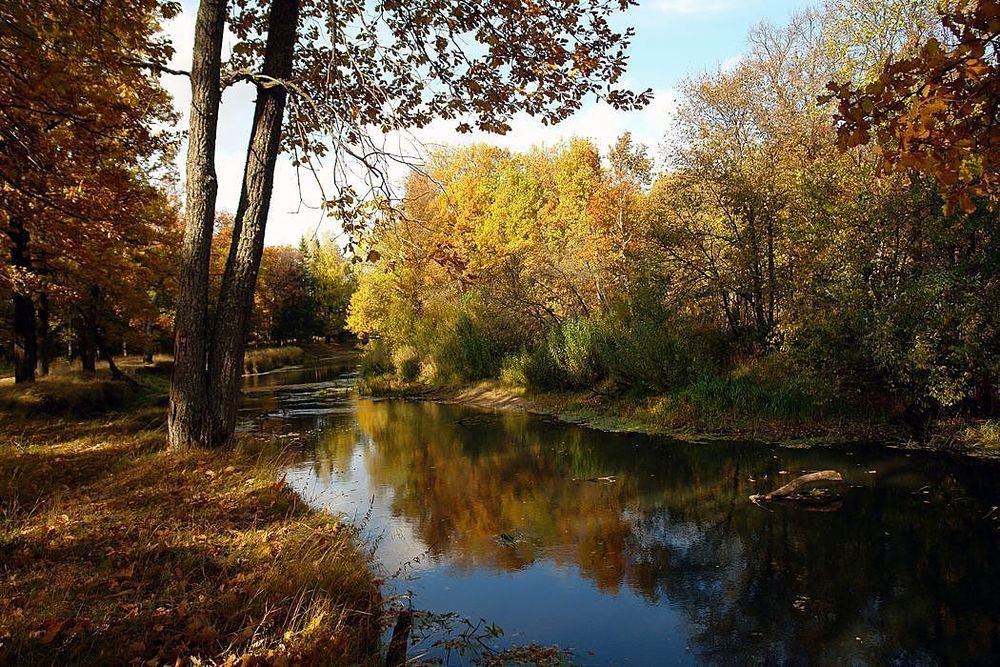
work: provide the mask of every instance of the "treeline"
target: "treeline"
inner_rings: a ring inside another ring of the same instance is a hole
[[[346,333],[346,319],[350,299],[354,289],[354,278],[350,262],[346,260],[340,249],[333,241],[321,242],[315,238],[311,241],[303,240],[298,247],[284,246],[269,246],[264,249],[255,295],[251,340],[281,344],[290,341],[306,341],[321,338],[327,342],[342,338]]]
[[[827,94],[830,81],[878,92],[884,62],[926,52],[929,39],[947,41],[935,3],[889,2],[873,13],[863,0],[838,0],[796,15],[786,27],[760,26],[749,35],[749,50],[737,66],[687,81],[675,116],[663,119],[669,142],[655,155],[626,135],[604,153],[586,139],[519,154],[483,145],[437,152],[425,175],[408,180],[404,216],[382,227],[370,242],[378,261],[360,276],[348,325],[369,338],[367,369],[435,383],[493,378],[531,388],[668,395],[664,418],[679,425],[697,420],[697,410],[751,411],[771,417],[814,417],[863,412],[921,417],[959,412],[995,415],[1000,364],[1000,262],[995,211],[983,192],[966,192],[957,208],[940,180],[906,169],[886,170],[885,151],[863,137],[839,137],[834,116],[851,110]]]
[[[35,327],[25,327],[22,340],[29,341],[31,332],[35,333],[37,375],[47,375],[53,359],[80,363],[84,372],[95,372],[98,357],[111,365],[112,373],[119,374],[113,357],[124,354],[142,354],[149,363],[155,354],[170,354],[172,346],[173,308],[176,298],[177,257],[168,251],[169,240],[176,240],[177,227],[173,209],[168,209],[169,232],[143,247],[142,263],[127,264],[119,262],[105,266],[108,288],[96,281],[89,283],[89,291],[71,291],[42,281],[27,295],[36,311]],[[279,345],[323,339],[329,342],[345,336],[348,305],[355,286],[353,268],[333,237],[302,239],[297,246],[265,246],[255,292],[249,342],[255,345]],[[224,267],[224,251],[231,241],[232,217],[224,212],[218,218],[211,265],[212,299],[216,298]],[[7,340],[12,340],[15,327],[12,298],[0,302],[6,328],[0,329]],[[12,346],[3,347],[8,355]]]

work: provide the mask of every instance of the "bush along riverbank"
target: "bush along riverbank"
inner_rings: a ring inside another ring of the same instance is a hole
[[[164,411],[152,401],[134,399],[124,411],[76,417],[71,410],[56,418],[6,410],[0,412],[0,632],[0,664],[359,664],[378,656],[381,601],[378,581],[354,529],[337,517],[310,509],[284,482],[280,472],[295,455],[265,439],[244,435],[231,450],[173,452],[165,450]],[[56,381],[41,389],[54,394]]]
[[[685,439],[722,437],[768,441],[791,445],[868,443],[877,442],[994,457],[1000,454],[1000,422],[957,411],[949,412],[871,384],[826,374],[804,363],[795,353],[759,352],[731,355],[732,342],[713,340],[707,333],[690,328],[671,331],[667,326],[646,322],[616,325],[607,319],[579,319],[549,330],[539,343],[519,350],[504,346],[493,327],[462,314],[452,328],[439,328],[433,343],[420,346],[383,339],[368,342],[360,364],[362,393],[461,402],[486,407],[528,410],[596,428],[662,434]]]

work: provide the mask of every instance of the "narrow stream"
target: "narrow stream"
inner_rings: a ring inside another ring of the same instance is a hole
[[[503,636],[483,639],[492,650],[535,643],[570,650],[573,663],[608,665],[720,664],[1000,664],[1000,465],[874,446],[859,449],[786,449],[740,441],[691,445],[663,438],[602,433],[531,415],[416,402],[364,400],[354,394],[354,357],[346,352],[306,366],[248,378],[242,427],[297,434],[312,443],[309,455],[287,471],[287,482],[312,504],[351,516],[372,540],[391,595],[408,595],[414,609],[457,614],[449,627],[482,619],[503,629]],[[801,472],[830,468],[844,473],[840,503],[813,508],[782,506],[765,509],[748,502],[748,495],[773,489]],[[447,634],[428,630],[410,653],[462,665],[472,658],[438,644]]]

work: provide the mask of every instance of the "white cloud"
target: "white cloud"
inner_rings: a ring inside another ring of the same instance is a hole
[[[555,126],[545,126],[539,119],[523,114],[517,115],[512,123],[512,129],[505,136],[476,132],[461,134],[454,131],[455,122],[436,121],[427,127],[415,132],[416,146],[453,145],[467,145],[480,142],[501,146],[514,151],[525,151],[534,146],[545,145],[550,146],[575,138],[590,138],[600,149],[608,148],[623,132],[632,132],[634,140],[647,144],[652,150],[658,146],[668,128],[672,111],[676,106],[677,94],[671,89],[655,90],[652,103],[642,111],[621,112],[601,102],[587,103],[573,116]]]

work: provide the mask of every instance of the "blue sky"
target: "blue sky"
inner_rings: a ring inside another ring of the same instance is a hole
[[[807,0],[643,0],[617,22],[619,26],[632,25],[636,30],[626,82],[635,89],[653,88],[656,100],[642,112],[621,113],[589,101],[575,116],[555,127],[545,127],[530,117],[516,118],[513,131],[504,137],[478,134],[462,135],[454,134],[454,124],[436,123],[416,133],[416,140],[425,145],[487,141],[521,151],[536,143],[554,144],[572,137],[588,137],[604,148],[626,129],[655,152],[669,128],[676,88],[687,77],[716,70],[738,60],[746,48],[746,31],[764,19],[782,25],[792,12],[817,3]],[[307,186],[301,198],[293,169],[284,158],[278,166],[266,239],[268,244],[296,243],[303,234],[338,232],[335,223],[324,219],[314,206],[319,202],[318,188]],[[217,163],[220,181],[218,208],[232,210],[236,208],[254,97],[253,89],[245,85],[226,90],[221,111]],[[178,50],[172,65],[185,69],[190,66],[195,0],[183,0],[184,12],[167,26]],[[175,77],[163,79],[174,95],[176,105],[186,119],[190,97],[186,79]]]

